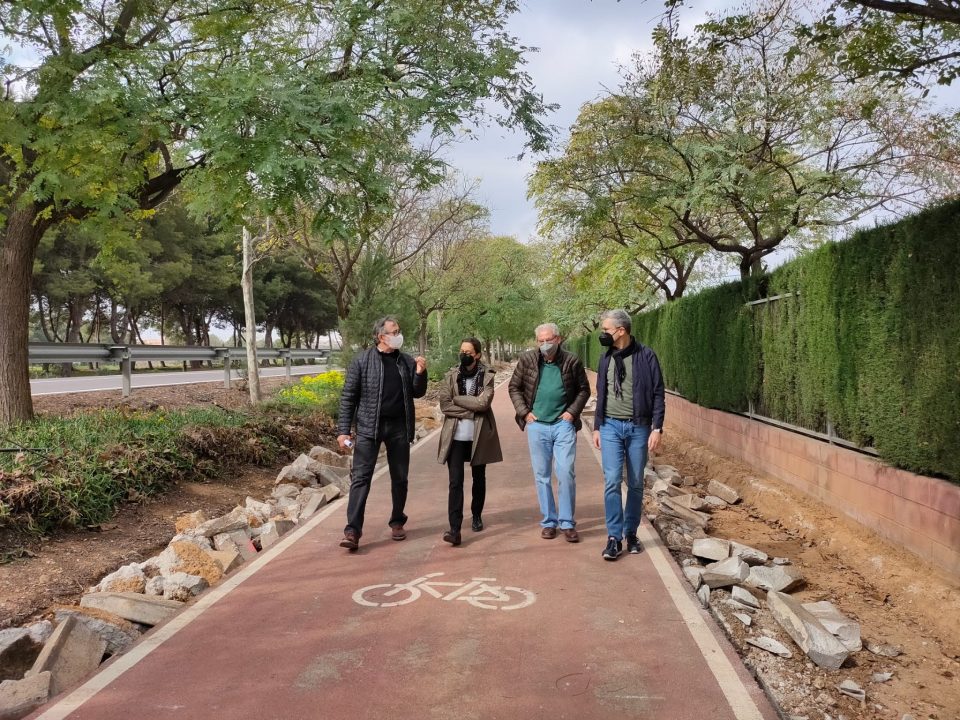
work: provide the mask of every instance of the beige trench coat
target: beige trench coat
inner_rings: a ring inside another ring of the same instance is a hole
[[[495,373],[490,368],[485,368],[483,390],[479,396],[467,396],[458,394],[457,379],[460,369],[456,367],[447,372],[441,383],[439,397],[440,408],[444,415],[438,451],[438,463],[445,464],[448,458],[458,420],[464,418],[475,420],[471,465],[483,465],[503,461],[494,414],[491,409],[494,392]]]

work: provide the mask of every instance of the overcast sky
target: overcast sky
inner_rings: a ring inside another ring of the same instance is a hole
[[[510,29],[523,45],[539,48],[538,52],[529,54],[527,68],[537,88],[548,104],[559,104],[559,108],[548,120],[559,129],[557,140],[564,140],[582,104],[598,98],[607,89],[616,89],[619,84],[618,67],[629,62],[633,52],[651,49],[650,35],[663,11],[662,0],[524,0],[520,13],[514,17]],[[495,126],[474,130],[473,140],[460,143],[448,153],[449,162],[467,177],[480,180],[477,199],[491,210],[491,232],[500,235],[512,235],[524,241],[536,234],[536,211],[526,199],[526,180],[537,158],[529,155],[519,162],[515,159],[522,149],[524,137]],[[712,2],[687,2],[681,14],[681,27],[687,31],[703,18],[706,7],[718,11],[737,3],[716,0]]]

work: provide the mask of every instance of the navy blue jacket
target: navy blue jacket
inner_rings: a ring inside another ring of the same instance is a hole
[[[637,351],[630,356],[632,363],[633,393],[633,423],[640,425],[650,425],[655,429],[662,429],[665,414],[664,384],[658,359],[652,349],[637,342]],[[607,389],[607,374],[609,364],[612,360],[613,347],[600,357],[596,384],[597,396],[595,415],[595,427],[600,428],[606,417]]]

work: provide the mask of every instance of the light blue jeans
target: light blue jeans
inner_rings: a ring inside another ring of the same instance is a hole
[[[628,420],[605,418],[599,429],[601,446],[601,460],[605,480],[604,503],[608,536],[621,540],[626,535],[636,535],[640,523],[643,504],[644,471],[648,452],[647,444],[651,428],[647,426],[639,426]],[[624,507],[621,488],[624,464],[626,463],[627,495]]]
[[[562,419],[553,424],[534,422],[526,424],[526,429],[538,500],[542,516],[541,527],[575,528],[575,463],[577,435],[575,425]],[[552,472],[556,473],[558,484],[559,514],[551,483]]]

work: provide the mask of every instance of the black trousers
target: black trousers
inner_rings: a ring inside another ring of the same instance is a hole
[[[472,449],[472,441],[461,441],[453,440],[447,461],[449,478],[448,511],[450,529],[454,532],[460,532],[463,518],[464,490],[464,464],[469,463]],[[482,465],[471,465],[472,477],[472,494],[471,511],[473,516],[481,515],[484,507],[486,487],[486,464]]]
[[[385,445],[391,483],[392,511],[388,524],[393,526],[406,524],[408,517],[403,513],[407,497],[410,450],[405,420],[403,416],[396,418],[381,418],[377,438],[356,437],[347,512],[347,524],[344,530],[353,530],[359,538],[362,532],[366,504],[381,442]]]

